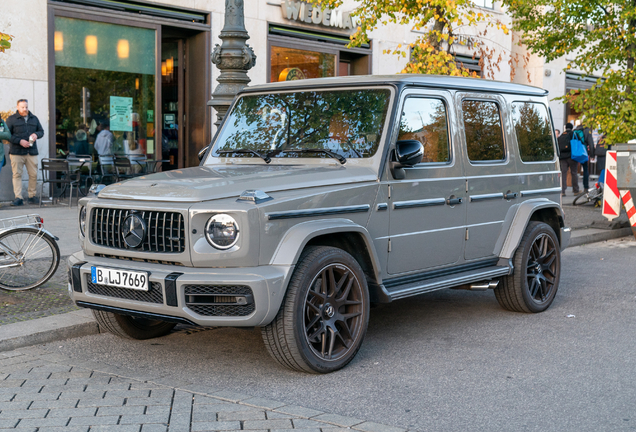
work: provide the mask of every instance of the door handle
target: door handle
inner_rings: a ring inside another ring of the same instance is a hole
[[[451,197],[446,200],[446,204],[450,206],[460,204],[463,202],[462,198],[459,198],[451,196]]]
[[[518,193],[514,192],[512,192],[508,191],[508,192],[504,194],[504,199],[508,200],[515,199],[518,197]]]

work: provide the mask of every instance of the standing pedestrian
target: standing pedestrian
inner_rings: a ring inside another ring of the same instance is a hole
[[[99,126],[100,131],[97,136],[95,141],[94,148],[99,156],[113,155],[113,150],[114,136],[110,130],[110,123],[108,118],[99,123],[101,124]]]
[[[587,192],[589,188],[589,160],[593,157],[594,153],[594,142],[593,137],[589,128],[585,127],[581,124],[581,121],[577,119],[575,123],[574,133],[578,135],[579,138],[585,147],[588,155],[588,161],[581,164],[583,168],[583,184],[584,192]]]
[[[559,136],[558,140],[559,152],[559,160],[562,177],[562,196],[566,196],[567,182],[567,172],[570,171],[573,191],[576,196],[579,192],[577,168],[578,170],[578,163],[571,159],[571,146],[570,141],[573,136],[573,126],[570,122],[565,125],[565,132]]]
[[[11,134],[5,122],[0,117],[0,171],[5,164],[6,166],[6,158],[5,156],[3,140],[10,140]]]
[[[11,144],[10,151],[11,165],[13,172],[13,184],[15,199],[10,205],[19,206],[23,205],[22,188],[22,176],[24,167],[26,164],[29,179],[28,182],[28,203],[36,203],[36,198],[37,172],[38,156],[37,139],[44,137],[44,131],[37,117],[28,110],[28,102],[25,98],[17,101],[17,111],[7,119],[7,124],[9,131],[12,135],[10,140]]]
[[[555,129],[555,133],[557,140],[561,134],[561,131],[559,129]]]

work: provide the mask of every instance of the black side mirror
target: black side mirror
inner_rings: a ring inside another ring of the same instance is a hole
[[[209,147],[209,146],[210,145],[206,146],[202,149],[199,151],[197,156],[199,161],[201,162],[205,155]]]
[[[421,162],[423,157],[424,151],[422,143],[416,140],[397,140],[394,156],[395,161],[392,161],[391,168],[392,173],[395,179],[404,179],[405,177],[404,167],[411,167]]]

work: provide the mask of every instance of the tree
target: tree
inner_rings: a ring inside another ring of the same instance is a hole
[[[513,19],[513,28],[523,33],[521,40],[533,53],[544,57],[547,62],[569,55],[573,57],[565,69],[574,67],[589,76],[600,75],[593,87],[587,90],[573,91],[558,99],[568,102],[578,111],[584,113],[586,126],[597,128],[606,135],[606,144],[623,142],[636,137],[636,113],[634,109],[636,82],[635,64],[636,56],[636,0],[504,0]]]
[[[11,35],[0,32],[0,52],[3,53],[8,49],[11,47],[11,41],[14,37]]]
[[[356,31],[351,37],[350,47],[358,46],[369,41],[369,33],[380,25],[395,24],[412,26],[414,30],[425,32],[414,41],[404,47],[400,44],[396,49],[383,51],[410,59],[401,73],[418,73],[463,76],[476,76],[476,74],[457,62],[453,54],[456,45],[467,45],[466,38],[460,38],[459,30],[472,26],[480,26],[484,29],[479,31],[477,36],[470,38],[474,58],[478,55],[481,68],[487,78],[494,79],[495,69],[500,70],[500,64],[504,59],[501,53],[497,54],[495,47],[484,42],[489,30],[498,29],[508,35],[509,29],[501,21],[475,8],[472,0],[361,0],[358,7],[351,14],[359,24]],[[312,0],[312,4],[324,8],[332,9],[342,5],[343,0]],[[519,55],[510,55],[508,62],[511,67],[511,80],[514,76],[515,67],[519,62]]]

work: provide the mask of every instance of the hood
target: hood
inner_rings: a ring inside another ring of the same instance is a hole
[[[113,184],[103,189],[99,194],[100,198],[131,200],[182,202],[195,202],[239,196],[244,190],[257,189],[267,193],[293,189],[372,181],[377,181],[377,175],[371,168],[363,167],[289,165],[218,165],[180,169],[143,176],[123,182]]]

